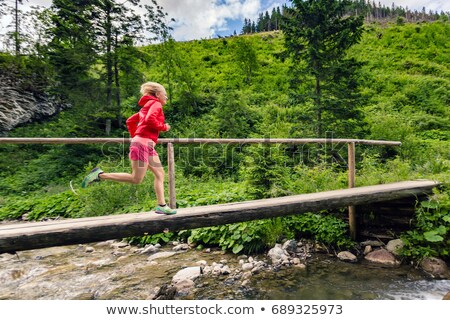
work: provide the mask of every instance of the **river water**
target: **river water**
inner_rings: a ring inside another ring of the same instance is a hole
[[[242,264],[242,257],[216,250],[208,252],[193,249],[174,252],[172,246],[164,246],[155,254],[141,254],[141,249],[130,246],[121,247],[121,243],[109,241],[90,245],[67,246],[25,251],[21,252],[17,255],[5,254],[0,255],[0,299],[28,300],[47,299],[45,300],[94,299],[141,300],[154,298],[155,288],[171,282],[172,277],[180,270],[187,267],[198,266],[199,260],[210,265],[220,262],[230,267],[231,275],[203,275],[195,281],[196,286],[188,295],[177,297],[177,299],[217,299],[312,300],[348,300],[398,299],[419,300],[440,299],[450,291],[450,280],[434,280],[411,266],[385,267],[363,261],[353,264],[338,261],[335,257],[324,254],[315,254],[306,261],[306,268],[284,267],[275,270],[268,268],[251,277],[245,285],[235,277]],[[251,257],[259,261],[268,260],[266,255]]]

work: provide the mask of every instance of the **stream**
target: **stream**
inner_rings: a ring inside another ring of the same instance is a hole
[[[204,274],[195,280],[195,287],[189,294],[175,297],[178,299],[208,300],[212,299],[243,300],[351,300],[441,300],[444,295],[450,291],[450,280],[439,280],[431,279],[421,271],[409,265],[390,267],[378,265],[365,261],[350,263],[339,261],[336,257],[326,254],[313,254],[305,263],[306,267],[286,266],[279,268],[267,268],[251,276],[245,284],[238,276],[243,257],[216,250],[198,250],[194,249],[175,251],[173,246],[165,245],[155,253],[142,253],[142,248],[133,247],[117,241],[108,241],[94,244],[56,247],[18,252],[18,255],[8,254],[0,254],[0,299],[13,300],[80,300],[91,299],[114,300],[142,300],[154,298],[155,289],[171,282],[172,277],[180,270],[187,267],[199,266],[199,262],[209,265],[216,263],[226,264],[231,272],[227,275]],[[266,255],[251,257],[259,261],[265,261],[270,265]]]

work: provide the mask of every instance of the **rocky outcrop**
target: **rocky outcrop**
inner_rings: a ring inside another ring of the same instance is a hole
[[[45,119],[56,114],[69,105],[62,103],[55,98],[50,96],[44,92],[39,92],[29,89],[24,80],[14,75],[5,74],[5,72],[0,72],[0,136],[6,135],[9,131],[18,126],[27,123]]]

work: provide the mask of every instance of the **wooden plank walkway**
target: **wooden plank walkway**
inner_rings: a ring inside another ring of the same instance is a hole
[[[0,253],[34,249],[47,247],[95,242],[126,237],[160,233],[167,229],[174,231],[184,230],[261,219],[292,215],[329,209],[343,208],[352,205],[359,205],[397,199],[426,194],[431,194],[433,188],[439,185],[437,181],[423,180],[408,181],[372,186],[345,189],[259,200],[179,209],[177,214],[172,216],[158,215],[153,212],[147,212],[60,220],[41,222],[14,223],[0,225]]]

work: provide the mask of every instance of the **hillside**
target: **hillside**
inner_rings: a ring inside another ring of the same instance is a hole
[[[450,182],[450,22],[434,22],[399,25],[366,25],[362,42],[350,49],[350,55],[363,63],[361,89],[365,99],[363,109],[366,126],[352,137],[329,132],[327,137],[400,140],[402,148],[362,147],[357,150],[358,163],[357,184],[362,185],[418,178],[438,179],[444,182]],[[289,98],[289,60],[281,59],[284,48],[282,32],[268,32],[236,37],[175,43],[139,48],[149,63],[135,61],[146,79],[163,83],[170,95],[165,117],[173,129],[163,137],[243,138],[247,137],[296,138],[315,137],[314,130],[302,115],[309,106],[292,104]],[[144,185],[100,184],[73,194],[68,185],[71,180],[76,184],[96,164],[109,171],[129,171],[127,152],[119,147],[81,146],[1,146],[0,218],[19,218],[27,213],[29,219],[39,219],[47,215],[73,217],[148,210],[156,199],[148,186],[152,178],[148,176]],[[320,148],[308,145],[302,148],[280,147],[270,149],[256,146],[238,148],[210,146],[176,147],[177,165],[177,197],[179,207],[236,201],[346,187],[346,164],[326,159],[320,160]],[[23,126],[10,132],[10,136],[68,136],[104,136],[101,102],[81,94],[70,98],[73,108],[63,111],[51,121]],[[135,112],[140,79],[122,72],[122,114],[124,119]],[[128,135],[124,127],[115,122],[111,135],[119,137]],[[160,145],[158,151],[164,159],[165,151]],[[247,60],[249,52],[256,55]],[[268,160],[259,163],[255,159]]]

